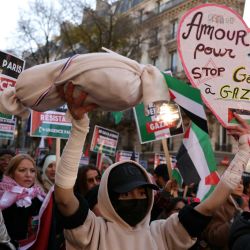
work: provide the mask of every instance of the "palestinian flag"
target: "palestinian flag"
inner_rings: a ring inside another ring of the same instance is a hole
[[[180,148],[176,157],[177,161],[177,166],[185,184],[195,183],[199,184],[197,197],[203,200],[212,192],[219,179],[217,171],[216,163],[209,136],[206,116],[200,92],[197,88],[194,88],[186,83],[163,73],[170,92],[171,99],[178,104],[192,121],[190,128],[185,133],[182,146]]]
[[[188,185],[192,183],[199,184],[197,196],[201,200],[207,197],[213,190],[215,186],[219,181],[219,177],[217,173],[216,163],[210,141],[209,135],[199,128],[196,124],[192,123],[190,127],[186,131],[183,139],[183,143],[176,157],[177,159],[177,166],[183,178],[184,183]]]

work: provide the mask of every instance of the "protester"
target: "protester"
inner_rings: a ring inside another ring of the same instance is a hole
[[[15,154],[12,150],[8,149],[0,149],[0,175],[1,177],[7,168],[9,163],[9,162],[15,155]]]
[[[110,157],[109,157],[105,155],[102,157],[101,172],[103,173],[109,166],[113,164],[113,162]]]
[[[169,181],[169,176],[168,171],[167,164],[159,164],[154,170],[154,176],[156,184],[161,188],[163,188],[166,186],[168,179]]]
[[[3,250],[5,249],[14,250],[16,249],[14,245],[11,242],[11,240],[9,236],[5,225],[4,222],[1,210],[0,211],[0,249]]]
[[[6,227],[9,235],[12,241],[17,243],[18,246],[22,246],[33,240],[37,232],[38,220],[38,214],[46,193],[36,183],[36,175],[38,170],[32,157],[26,154],[19,154],[12,158],[5,172],[5,175],[0,183],[0,207],[2,211]]]
[[[100,184],[101,177],[101,173],[100,172],[96,167],[92,165],[87,165],[89,166],[80,167],[78,170],[78,172],[76,182],[74,187],[74,191],[84,196],[86,195],[86,193],[94,187]]]
[[[178,197],[174,197],[176,198],[171,198],[164,208],[162,212],[158,217],[157,219],[165,219],[167,218],[174,213],[178,213],[187,203],[187,202],[184,198]]]
[[[85,198],[87,200],[89,207],[90,210],[97,216],[101,216],[101,211],[98,205],[98,197],[99,185],[96,186],[91,189],[86,193]]]
[[[74,118],[72,121],[72,129],[70,137],[65,147],[58,167],[56,172],[55,191],[55,198],[59,209],[64,218],[66,243],[69,249],[148,249],[187,249],[195,243],[195,237],[200,234],[209,222],[214,211],[226,201],[233,189],[237,186],[240,181],[241,175],[250,157],[250,149],[249,140],[250,126],[243,120],[239,116],[235,116],[241,125],[231,127],[228,131],[234,136],[239,136],[239,151],[225,172],[214,191],[209,197],[194,208],[190,206],[185,206],[179,213],[175,213],[165,220],[158,220],[154,221],[149,225],[151,208],[153,203],[153,190],[157,187],[152,184],[145,169],[140,165],[133,161],[118,162],[109,167],[104,173],[101,180],[98,196],[98,202],[101,208],[103,218],[97,217],[88,209],[88,205],[85,200],[75,196],[73,190],[83,146],[87,134],[89,129],[89,121],[86,114],[82,118],[88,107],[80,106],[84,99],[73,98],[73,93],[68,88],[64,97]]]
[[[42,169],[42,177],[43,187],[46,193],[47,193],[54,184],[55,180],[56,161],[56,155],[46,155],[44,161]]]
[[[249,250],[250,248],[250,212],[243,212],[241,215],[234,220],[230,230],[229,243],[229,249],[234,250]]]
[[[217,209],[212,218],[212,219],[202,234],[202,239],[208,244],[210,248],[215,249],[228,250],[229,233],[232,222],[237,215],[241,213],[242,209],[241,210],[242,201],[241,197],[243,192],[243,184],[239,183],[238,185],[224,204],[223,204]]]
[[[161,214],[164,213],[165,208],[167,207],[172,199],[179,196],[178,189],[178,185],[176,181],[177,180],[168,180],[164,188],[155,193],[154,197],[154,201],[153,206],[151,212],[151,221],[158,219],[160,217],[162,217]]]

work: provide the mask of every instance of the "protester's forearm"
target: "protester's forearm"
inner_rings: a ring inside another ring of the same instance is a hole
[[[84,119],[76,121],[77,120],[72,120],[72,129],[71,134],[65,147],[61,158],[56,171],[55,184],[55,199],[57,203],[59,208],[64,215],[69,215],[73,213],[77,209],[79,204],[78,201],[74,195],[73,189],[77,175],[80,159],[82,152],[83,147],[89,128],[89,121],[86,116]]]
[[[212,215],[214,211],[224,203],[228,198],[231,193],[237,186],[240,182],[242,174],[250,158],[249,135],[245,135],[240,137],[239,144],[239,150],[232,161],[227,169],[222,176],[220,181],[214,191],[206,200],[195,207],[197,211],[205,215]]]

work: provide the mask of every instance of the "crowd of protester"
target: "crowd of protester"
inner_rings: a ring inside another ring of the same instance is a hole
[[[63,152],[60,162],[56,165],[56,156],[52,154],[45,155],[43,160],[36,165],[35,159],[27,154],[16,154],[8,149],[0,149],[0,173],[1,177],[0,188],[0,249],[89,249],[93,250],[102,249],[170,249],[174,250],[189,249],[208,249],[212,250],[221,249],[248,249],[250,235],[250,214],[249,210],[250,186],[250,176],[244,173],[244,168],[238,169],[242,175],[241,180],[233,175],[233,182],[231,176],[234,168],[241,164],[245,168],[249,159],[250,151],[249,141],[238,142],[239,150],[231,164],[225,172],[221,186],[204,202],[196,198],[196,182],[189,186],[178,186],[177,182],[169,175],[167,165],[161,164],[155,167],[151,176],[139,163],[131,160],[113,163],[109,156],[104,158],[104,166],[100,169],[92,165],[79,166],[79,159],[88,130],[89,124],[85,114],[83,119],[72,119],[72,132]],[[46,218],[46,228],[45,233],[47,241],[44,248],[31,243],[39,240],[38,234],[42,232],[45,226],[42,222],[41,212],[44,208],[44,204],[48,204],[48,196],[52,200],[51,213]],[[234,127],[230,132],[237,139],[247,136],[249,140],[250,126],[236,115],[240,125]],[[66,100],[70,106],[70,100]]]

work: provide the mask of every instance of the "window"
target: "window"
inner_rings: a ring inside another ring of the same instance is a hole
[[[142,23],[143,19],[143,9],[139,10],[139,23]]]
[[[178,20],[174,20],[171,25],[172,25],[171,30],[171,39],[175,39],[177,35],[178,24]]]
[[[215,144],[215,150],[221,151],[225,151],[230,152],[232,151],[232,146],[229,142],[226,129],[224,127],[220,126],[219,130],[219,134],[218,143]]]
[[[159,34],[159,27],[155,27],[155,28],[152,32],[151,30],[150,44],[151,48],[153,46],[156,46],[158,44],[159,40],[158,38]]]
[[[160,9],[161,3],[162,2],[158,1],[155,3],[157,4],[156,9],[158,15],[160,13]]]
[[[170,68],[173,74],[174,73],[177,71],[177,51],[175,50],[173,51],[171,51],[170,54]]]

